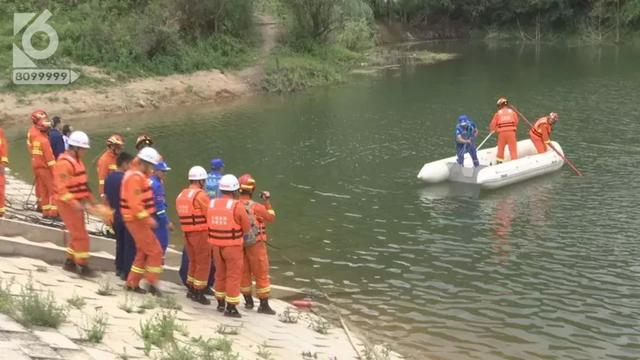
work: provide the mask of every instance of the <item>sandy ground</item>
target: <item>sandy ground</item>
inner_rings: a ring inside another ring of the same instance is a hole
[[[276,45],[281,26],[267,16],[258,16],[258,24],[263,40],[257,65],[240,71],[226,73],[218,70],[202,71],[190,74],[181,74],[162,77],[143,78],[120,84],[97,68],[83,67],[83,72],[86,76],[101,77],[113,82],[113,86],[72,90],[63,90],[46,93],[15,96],[13,93],[0,94],[0,123],[11,124],[24,119],[36,108],[42,108],[53,114],[63,114],[66,119],[82,117],[95,117],[103,114],[126,113],[190,104],[215,103],[225,104],[235,99],[260,92],[260,84],[264,75],[263,66],[270,52]]]

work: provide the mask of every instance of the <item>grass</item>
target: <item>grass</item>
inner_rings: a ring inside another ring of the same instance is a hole
[[[137,306],[141,309],[146,310],[150,310],[155,309],[158,305],[156,298],[151,295],[147,295],[146,297],[145,295],[143,302],[139,305]]]
[[[294,324],[298,322],[300,315],[298,312],[291,311],[291,309],[287,308],[280,314],[278,316],[279,321],[283,322],[284,323]]]
[[[38,326],[58,328],[66,318],[67,312],[64,306],[57,304],[56,300],[51,292],[41,293],[33,287],[31,278],[28,283],[22,287],[21,296],[14,302],[15,312],[14,317],[18,322],[27,327]]]
[[[216,330],[217,333],[223,335],[238,335],[239,333],[240,328],[238,327],[230,326],[222,324],[219,324]]]
[[[156,300],[160,308],[172,310],[180,310],[182,309],[182,305],[178,303],[175,297],[173,296],[167,295]]]
[[[321,317],[313,317],[312,316],[310,324],[309,322],[309,327],[318,333],[323,335],[328,334],[328,330],[330,329],[330,324],[328,321]]]
[[[390,360],[390,350],[386,345],[374,346],[364,345],[364,349],[362,350],[362,354],[365,358],[363,360]]]
[[[177,322],[176,312],[161,311],[148,320],[142,321],[140,322],[138,335],[141,337],[144,343],[144,351],[147,356],[151,350],[151,346],[155,346],[161,348],[165,345],[175,341],[175,332],[186,334],[187,331],[185,327]]]
[[[272,353],[266,348],[268,347],[266,342],[265,341],[262,345],[258,346],[258,350],[257,350],[256,354],[260,359],[271,360],[275,360]]]
[[[76,294],[66,300],[69,305],[77,309],[81,309],[86,305],[86,301],[83,297]]]
[[[135,302],[128,293],[125,293],[125,295],[123,301],[118,304],[118,308],[128,313],[136,313],[141,314],[145,313],[146,309],[141,307],[142,306],[136,306]]]
[[[91,343],[101,343],[108,327],[108,315],[104,313],[99,311],[92,318],[85,319],[85,323],[83,328],[81,328],[84,335],[85,340]]]
[[[10,315],[14,312],[14,300],[13,296],[10,291],[11,286],[15,283],[15,278],[11,278],[8,280],[0,279],[0,313]]]
[[[226,338],[210,339],[206,339],[200,338],[191,338],[188,342],[180,341],[175,341],[170,343],[162,349],[159,359],[163,360],[239,360],[239,354],[232,351],[232,342]]]
[[[108,276],[103,276],[100,281],[99,284],[98,290],[95,292],[99,295],[104,296],[110,296],[114,295],[115,289],[112,284],[111,282],[111,278]]]

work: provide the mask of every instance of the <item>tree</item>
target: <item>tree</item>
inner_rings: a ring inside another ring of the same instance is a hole
[[[329,34],[335,27],[338,22],[339,16],[339,7],[343,4],[344,0],[283,0],[286,5],[291,9],[295,23],[296,36],[300,38],[321,41],[326,41]]]

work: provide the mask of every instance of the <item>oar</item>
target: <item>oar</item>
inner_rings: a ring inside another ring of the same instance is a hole
[[[553,150],[565,161],[576,174],[578,176],[582,176],[582,174],[575,166],[572,162],[556,149],[551,142],[547,145]],[[532,124],[515,106],[511,105],[510,104],[510,108],[514,110],[520,117],[522,117],[529,126],[529,127],[533,129],[533,125]]]
[[[476,149],[476,151],[480,150],[480,149],[485,143],[494,133],[493,131],[489,133],[489,134],[481,143]]]

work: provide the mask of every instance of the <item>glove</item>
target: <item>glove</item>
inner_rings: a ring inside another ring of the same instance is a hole
[[[270,198],[270,192],[268,191],[262,191],[260,197],[261,195],[261,198],[265,200],[269,200]]]

